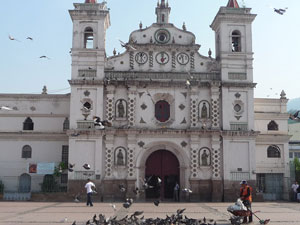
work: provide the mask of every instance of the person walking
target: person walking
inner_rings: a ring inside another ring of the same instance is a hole
[[[87,201],[86,205],[89,206],[90,204],[91,208],[93,206],[92,199],[93,189],[91,188],[95,188],[96,190],[96,187],[94,183],[93,183],[88,177],[87,182],[85,186],[87,193]]]
[[[177,202],[179,202],[179,190],[180,188],[178,183],[177,181],[174,187],[174,195],[173,193],[174,197],[174,200]]]
[[[297,191],[299,187],[299,185],[297,181],[296,181],[292,184],[291,188],[293,192],[293,200],[296,201],[297,201],[297,195],[298,191]]]
[[[243,202],[243,203],[247,208],[247,209],[251,211],[252,195],[252,187],[249,186],[247,182],[248,181],[243,180],[240,184],[241,185],[240,192],[240,197]],[[251,223],[252,223],[253,219],[252,216],[252,212],[249,216],[249,218],[248,222]],[[244,217],[243,223],[247,223],[247,217]]]

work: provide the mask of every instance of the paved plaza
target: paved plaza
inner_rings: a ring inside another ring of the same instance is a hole
[[[75,219],[77,224],[83,224],[95,214],[101,213],[111,217],[115,213],[109,203],[94,203],[94,207],[88,207],[83,203],[78,203],[72,202],[68,203],[52,202],[0,202],[0,225],[13,225],[17,224],[28,225],[33,225],[72,224]],[[230,216],[226,209],[232,203],[162,203],[157,207],[150,203],[135,203],[130,208],[128,214],[137,210],[143,210],[146,218],[151,217],[158,217],[165,218],[166,214],[170,215],[175,212],[178,208],[186,208],[184,215],[190,218],[202,218],[204,217],[213,219],[217,221],[217,224],[231,224],[228,220]],[[253,211],[260,211],[257,215],[263,219],[272,219],[269,224],[292,225],[300,225],[300,203],[274,202],[262,203],[253,203]],[[117,213],[122,214],[126,213],[125,209],[121,207],[122,203],[116,203],[117,209]],[[254,218],[254,224],[259,224],[258,219]]]

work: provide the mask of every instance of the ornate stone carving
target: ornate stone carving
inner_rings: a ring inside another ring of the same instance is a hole
[[[138,144],[140,148],[141,146],[141,148],[146,144],[142,141],[139,141]]]
[[[181,123],[182,124],[186,124],[187,122],[185,117]]]
[[[183,148],[187,146],[187,142],[183,141],[182,140],[181,145]]]
[[[146,124],[146,123],[142,117],[141,116],[140,123],[142,124]]]
[[[88,97],[90,94],[90,93],[87,89],[84,93],[84,96]]]
[[[142,110],[145,110],[147,107],[148,106],[144,103],[140,106]]]
[[[185,105],[181,104],[177,107],[179,107],[179,109],[184,110],[185,109]]]
[[[134,53],[132,52],[130,52],[130,68],[133,69],[134,69]]]

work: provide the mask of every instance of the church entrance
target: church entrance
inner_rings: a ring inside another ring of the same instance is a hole
[[[180,174],[179,162],[176,156],[172,152],[165,150],[159,150],[152,153],[148,158],[146,162],[146,167],[145,176],[147,180],[149,180],[148,184],[154,187],[146,190],[146,198],[151,198],[172,199],[173,197],[173,191],[177,181],[180,186],[179,182]],[[158,176],[162,181],[160,187],[158,184]]]

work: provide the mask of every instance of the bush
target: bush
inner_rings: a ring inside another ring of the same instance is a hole
[[[1,195],[4,191],[4,183],[3,185],[2,181],[0,181],[0,193]]]
[[[43,180],[42,187],[41,185],[42,192],[57,192],[58,190],[58,186],[53,175],[45,175],[44,179]]]

